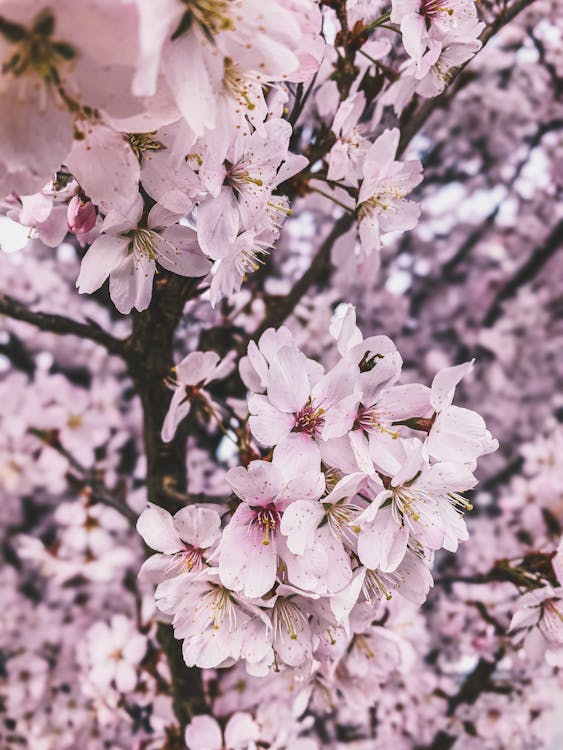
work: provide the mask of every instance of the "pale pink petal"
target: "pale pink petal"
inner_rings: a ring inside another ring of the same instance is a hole
[[[251,414],[249,421],[249,425],[253,435],[259,443],[266,446],[276,445],[284,436],[288,434],[294,425],[295,420],[293,414],[280,412],[272,405],[267,397],[255,393],[248,401],[249,410]]]
[[[319,497],[324,489],[324,477],[320,472],[320,455],[319,450],[314,441],[304,433],[290,433],[284,437],[274,449],[273,456],[273,463],[278,466],[286,479],[295,479],[299,480],[305,477],[311,477],[305,486],[313,487],[305,492],[315,494],[320,488]]]
[[[225,730],[225,741],[227,750],[246,750],[255,741],[259,739],[259,728],[249,713],[237,712],[232,715],[227,724]]]
[[[194,230],[180,225],[174,224],[163,231],[161,237],[162,241],[157,244],[156,250],[159,264],[165,268],[177,274],[190,277],[197,277],[204,276],[211,270],[211,263],[201,250],[197,241],[197,236]]]
[[[204,352],[196,351],[187,355],[176,367],[178,378],[182,384],[192,386],[201,383],[205,383],[210,381],[220,361],[219,355],[215,352]]]
[[[264,461],[251,461],[247,468],[241,467],[236,467],[229,470],[226,475],[227,480],[238,497],[252,505],[267,505],[278,495],[283,485],[283,479],[279,470],[272,463]]]
[[[286,536],[287,545],[292,554],[303,555],[313,542],[316,530],[324,516],[324,509],[320,502],[304,500],[296,500],[284,512],[281,520],[280,531]]]
[[[310,387],[306,367],[306,356],[294,346],[283,346],[278,350],[276,359],[271,364],[267,378],[267,386],[268,396],[272,404],[277,407],[280,411],[288,413],[299,411],[306,403],[310,393]]]
[[[152,294],[152,285],[156,267],[155,262],[144,255],[138,255],[131,253],[120,265],[113,269],[110,275],[110,296],[118,311],[127,315],[133,307],[139,311],[143,311],[149,306]]]
[[[115,674],[115,681],[117,689],[121,692],[124,693],[132,691],[135,687],[137,683],[137,674],[135,669],[128,663],[120,660],[117,664]]]
[[[406,552],[409,532],[407,527],[399,525],[393,516],[391,505],[384,508],[379,508],[373,520],[369,523],[361,526],[361,531],[358,537],[358,554],[361,562],[370,569],[379,569],[385,572],[394,571],[402,560]]]
[[[124,139],[122,134],[102,125],[94,125],[86,128],[81,140],[74,140],[70,154],[65,161],[70,170],[91,200],[105,212],[111,208],[125,212],[130,206],[137,194],[140,175],[140,168],[138,160],[130,146]]]
[[[125,660],[132,664],[138,664],[143,658],[147,649],[147,641],[145,637],[139,633],[132,633],[123,647],[123,655]]]
[[[170,554],[180,551],[183,547],[177,531],[174,525],[172,517],[167,511],[155,504],[149,503],[148,507],[138,518],[136,527],[138,532],[143,538],[146,544],[153,549],[163,553]]]
[[[222,583],[231,590],[240,591],[249,598],[260,597],[267,593],[275,583],[277,567],[277,547],[275,539],[271,535],[268,541],[262,530],[256,525],[250,525],[255,516],[253,512],[243,503],[235,512],[231,521],[224,531],[219,552],[219,570]]]
[[[184,388],[178,386],[175,390],[168,410],[164,420],[161,432],[161,438],[163,442],[171,442],[181,421],[187,417],[191,409],[191,401],[186,396]]]
[[[456,386],[466,375],[472,371],[474,359],[472,361],[452,367],[446,368],[437,373],[433,380],[431,390],[431,399],[432,405],[436,411],[440,411],[452,403],[453,398]]]
[[[220,727],[216,720],[211,716],[205,714],[196,716],[192,719],[186,728],[185,733],[185,739],[187,747],[191,750],[221,750],[222,746],[222,735]]]
[[[206,199],[199,204],[197,215],[197,237],[202,250],[210,257],[214,259],[225,257],[228,253],[230,247],[234,242],[239,229],[239,209],[233,191],[227,187],[223,187],[217,198]]]
[[[210,546],[216,541],[220,534],[221,519],[218,513],[214,510],[189,506],[182,509],[176,513],[173,519],[174,529],[182,540],[195,547],[200,548],[206,548]]]
[[[129,241],[127,238],[110,234],[102,234],[90,247],[82,260],[80,272],[76,283],[80,293],[91,293],[97,290],[104,282],[109,275],[124,259]]]

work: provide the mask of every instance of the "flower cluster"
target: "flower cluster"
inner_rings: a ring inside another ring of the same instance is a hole
[[[109,278],[110,297],[120,313],[146,309],[151,301],[154,276],[159,269],[199,280],[209,275],[209,297],[213,305],[237,292],[248,275],[259,269],[279,239],[281,227],[292,212],[289,200],[327,183],[332,194],[322,194],[344,206],[356,220],[362,255],[378,257],[382,235],[412,229],[419,219],[420,208],[406,197],[423,178],[418,160],[398,161],[399,129],[379,130],[382,108],[388,103],[399,113],[415,92],[430,97],[441,92],[451,70],[470,58],[481,45],[476,38],[481,29],[472,0],[449,3],[393,3],[390,19],[399,25],[408,58],[386,88],[374,118],[361,85],[371,74],[369,65],[392,53],[389,40],[361,37],[365,55],[356,80],[335,99],[322,30],[323,14],[314,0],[273,0],[265,6],[255,0],[169,1],[162,7],[145,0],[90,0],[78,15],[67,0],[52,8],[34,0],[22,6],[9,2],[0,15],[0,57],[3,73],[0,102],[3,125],[0,153],[0,194],[3,211],[51,247],[58,247],[69,231],[85,252],[77,282],[79,292],[92,294]],[[306,105],[304,87],[311,89],[333,132],[311,163],[309,176],[302,174],[311,159],[291,152],[290,142],[297,147],[301,131],[294,132],[295,119]],[[32,125],[37,106],[41,112],[41,133]],[[330,24],[330,12],[325,10],[324,22]]]
[[[401,112],[414,93],[430,98],[442,92],[454,71],[463,64],[468,62],[481,47],[480,35],[485,25],[478,20],[476,5],[470,0],[393,0],[390,20],[400,26],[404,47],[410,58],[404,63],[401,79],[389,89],[387,102],[393,104],[397,112]]]
[[[69,230],[83,246],[89,246],[76,284],[81,292],[92,293],[110,276],[110,296],[120,313],[146,309],[151,299],[153,278],[158,266],[183,276],[203,278],[216,260],[211,296],[212,302],[239,289],[244,276],[258,267],[262,255],[269,252],[289,211],[287,197],[273,195],[278,185],[302,169],[307,160],[288,153],[291,125],[277,115],[288,95],[282,89],[276,101],[266,102],[265,88],[310,80],[322,58],[321,17],[314,1],[268,3],[267,8],[254,0],[155,4],[151,2],[89,2],[79,13],[66,1],[51,9],[38,0],[19,6],[9,3],[0,16],[0,58],[3,64],[3,83],[0,93],[3,144],[0,154],[0,196],[6,195],[5,210],[11,218],[34,229],[45,244],[58,246]],[[41,129],[48,137],[39,137],[34,111],[41,108]],[[191,225],[181,221],[198,204]]]
[[[451,404],[456,386],[471,369],[471,363],[439,371],[430,388],[419,384],[397,384],[403,361],[391,340],[385,336],[363,337],[355,322],[355,309],[349,306],[333,319],[331,329],[339,359],[328,371],[300,351],[287,328],[267,330],[241,361],[240,373],[249,391],[249,427],[257,458],[226,473],[236,499],[228,517],[206,507],[188,506],[174,516],[153,504],[139,518],[138,529],[148,545],[160,552],[147,560],[141,572],[157,582],[156,603],[159,610],[172,618],[176,637],[182,639],[185,663],[211,669],[244,660],[251,674],[266,674],[271,668],[294,667],[307,677],[323,665],[349,661],[359,650],[371,654],[370,639],[390,637],[374,621],[374,605],[382,598],[390,599],[394,591],[418,605],[423,602],[432,583],[430,568],[434,551],[443,548],[452,551],[468,536],[463,515],[472,505],[462,494],[475,486],[474,470],[479,457],[498,448],[478,413]],[[164,425],[168,438],[194,399],[209,401],[203,385],[217,374],[215,355],[195,352],[178,367],[180,378]]]
[[[552,2],[477,3],[470,0],[91,0],[4,0],[0,8],[0,304],[0,592],[0,733],[2,750],[180,750],[408,750],[454,744],[465,750],[559,748],[557,717],[563,647],[562,501],[563,439],[560,192],[563,157],[560,102],[562,18]]]

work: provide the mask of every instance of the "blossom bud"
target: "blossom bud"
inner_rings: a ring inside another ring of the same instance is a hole
[[[85,202],[77,195],[71,199],[68,205],[67,212],[67,222],[69,230],[76,235],[84,234],[88,232],[95,226],[97,215],[95,205],[90,201]]]

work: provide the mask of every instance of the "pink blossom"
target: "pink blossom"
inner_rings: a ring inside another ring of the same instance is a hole
[[[108,276],[110,277],[110,295],[118,310],[125,315],[133,309],[143,310],[148,307],[152,294],[152,284],[157,262],[165,268],[180,275],[191,276],[204,276],[209,269],[209,263],[198,246],[194,231],[187,227],[175,223],[178,217],[165,212],[157,205],[149,213],[146,226],[140,226],[142,207],[138,204],[125,216],[113,210],[106,217],[102,226],[102,233],[92,244],[83,258],[77,284],[80,293],[91,293],[100,287]]]
[[[359,236],[363,252],[368,256],[373,252],[378,253],[381,245],[381,235],[390,232],[411,230],[417,223],[420,213],[420,207],[405,198],[422,179],[422,168],[420,162],[416,160],[401,162],[394,159],[399,143],[400,134],[398,129],[385,131],[371,146],[366,155],[363,167],[363,178],[359,193],[357,206],[359,219]]]
[[[145,654],[147,646],[146,638],[136,630],[135,626],[127,617],[118,614],[112,617],[109,625],[103,622],[95,623],[86,634],[86,642],[89,655],[93,663],[93,667],[90,675],[93,682],[100,690],[107,689],[113,681],[120,692],[125,693],[134,689],[138,678],[137,671],[139,663]]]
[[[267,593],[276,581],[279,555],[285,561],[290,579],[299,585],[302,577],[313,586],[317,579],[314,568],[315,560],[308,567],[305,560],[298,560],[289,553],[280,532],[280,524],[284,512],[294,501],[304,499],[319,499],[324,487],[324,478],[318,469],[305,458],[297,461],[280,446],[274,452],[273,462],[252,461],[246,469],[239,467],[228,471],[227,478],[237,496],[243,501],[237,509],[223,535],[219,553],[219,568],[223,584],[236,591],[242,591],[247,597],[258,597]]]
[[[173,439],[179,424],[189,413],[193,402],[198,399],[202,402],[213,403],[205,390],[204,386],[215,380],[225,378],[233,368],[232,357],[227,357],[222,360],[215,352],[191,352],[174,368],[176,379],[170,383],[174,393],[162,427],[161,437],[164,442],[169,442]]]
[[[224,744],[220,726],[214,718],[206,715],[195,716],[186,728],[185,739],[189,750],[240,750],[245,750],[256,747],[255,742],[259,737],[259,727],[248,713],[236,712],[229,719],[226,725],[224,735]]]
[[[69,230],[74,234],[82,234],[90,232],[96,222],[97,215],[95,205],[90,201],[84,201],[77,195],[71,199],[68,205],[67,214],[67,222]]]
[[[219,539],[221,522],[219,514],[212,510],[190,506],[181,509],[173,517],[165,510],[157,505],[149,503],[148,508],[144,510],[137,522],[137,530],[149,546],[159,552],[147,559],[141,568],[139,575],[156,582],[176,575],[182,572],[198,573],[203,569],[204,561],[210,554],[214,545]]]

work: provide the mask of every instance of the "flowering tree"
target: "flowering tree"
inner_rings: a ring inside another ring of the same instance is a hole
[[[0,484],[2,491],[2,748],[164,750],[466,749],[559,747],[555,733],[559,666],[563,666],[562,426],[563,334],[560,294],[562,111],[561,9],[547,0],[347,0],[56,0],[5,0],[0,6],[0,171],[2,267],[0,286]]]

